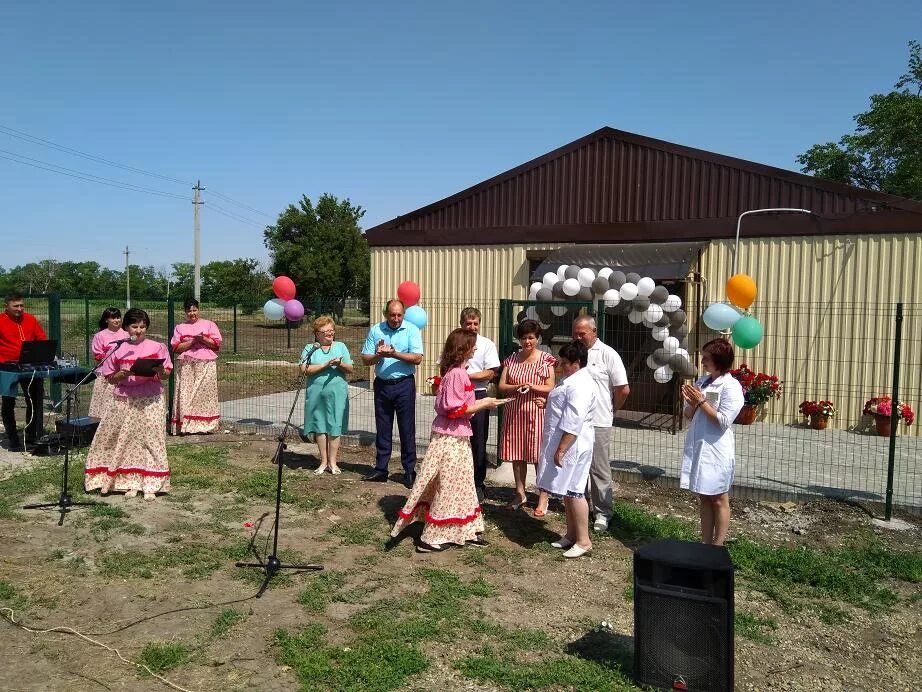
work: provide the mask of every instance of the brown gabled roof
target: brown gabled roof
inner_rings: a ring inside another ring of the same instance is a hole
[[[738,214],[750,209],[781,207],[808,208],[814,215],[764,215],[747,217],[746,236],[922,232],[922,203],[605,127],[573,142],[458,193],[365,231],[371,246],[454,245],[538,242],[588,242],[601,243],[700,240],[734,236]]]

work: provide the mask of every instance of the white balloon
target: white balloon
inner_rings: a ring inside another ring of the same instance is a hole
[[[568,296],[574,296],[578,294],[580,290],[580,284],[578,280],[574,278],[569,278],[571,279],[567,279],[563,282],[562,289],[563,293]]]
[[[667,353],[671,355],[676,354],[680,347],[680,343],[678,339],[674,337],[670,336],[663,340],[663,347]]]
[[[558,280],[565,280],[565,272],[569,265],[560,265],[557,270],[556,273]]]
[[[652,329],[657,326],[654,322],[649,321],[643,313],[642,314],[642,324],[646,327],[650,329]]]
[[[549,289],[552,289],[559,279],[556,273],[552,272],[548,272],[544,274],[542,281],[542,286]]]
[[[680,355],[690,360],[689,353],[686,349],[682,348],[678,348],[676,352],[677,355]]]
[[[661,306],[656,304],[651,304],[646,310],[644,314],[647,321],[654,323],[660,320],[663,316],[663,310]]]
[[[669,335],[669,329],[667,325],[663,327],[657,327],[653,328],[651,334],[654,339],[658,341],[664,341]]]
[[[550,308],[552,313],[556,316],[561,316],[567,313],[568,308],[565,306],[555,304],[551,304]]]
[[[596,277],[595,273],[592,269],[588,268],[583,268],[578,271],[577,279],[582,287],[587,287],[591,286]]]
[[[664,302],[662,307],[665,312],[673,312],[681,308],[682,304],[681,298],[678,295],[670,294]]]
[[[667,365],[658,367],[654,371],[653,376],[656,382],[661,383],[667,383],[673,378],[673,370]]]
[[[612,268],[607,267],[603,267],[603,268],[599,270],[597,276],[601,278],[608,279],[613,272]]]
[[[628,315],[629,321],[635,324],[641,323],[643,319],[643,313],[636,311],[632,310]]]
[[[626,282],[621,287],[619,291],[621,299],[630,301],[637,297],[637,287],[634,283]]]
[[[646,362],[647,365],[650,369],[655,370],[659,367],[661,367],[654,361],[652,353],[651,355],[647,357]]]
[[[650,295],[655,288],[656,285],[653,279],[648,277],[644,277],[639,280],[637,284],[638,295],[646,297]]]
[[[545,285],[540,281],[535,281],[530,285],[529,290],[529,294],[534,294]]]
[[[620,294],[618,290],[610,289],[603,294],[601,298],[605,301],[606,307],[613,307],[617,305],[620,301]]]
[[[526,318],[532,320],[536,321],[540,321],[535,306],[530,306],[525,310]]]

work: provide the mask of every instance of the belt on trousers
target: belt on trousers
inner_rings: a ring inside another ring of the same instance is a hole
[[[413,377],[412,375],[408,375],[397,378],[389,379],[376,378],[376,382],[380,382],[381,386],[388,385],[398,383]]]

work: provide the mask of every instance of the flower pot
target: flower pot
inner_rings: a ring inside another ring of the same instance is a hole
[[[875,419],[876,431],[878,436],[890,437],[891,433],[891,417],[877,414],[875,414]]]
[[[827,428],[829,420],[829,416],[819,413],[810,414],[810,427],[819,430],[823,430]]]
[[[439,384],[434,383],[430,383],[430,387],[431,395],[435,397],[438,393]]]
[[[755,420],[758,410],[758,406],[745,404],[734,421],[734,423],[742,425],[751,425]]]

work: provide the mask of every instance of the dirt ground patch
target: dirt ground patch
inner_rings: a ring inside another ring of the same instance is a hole
[[[287,451],[279,549],[283,561],[321,563],[323,572],[281,573],[261,599],[253,599],[262,573],[233,566],[255,550],[264,556],[274,515],[275,467],[270,463],[275,443],[255,436],[224,436],[170,444],[174,492],[153,502],[109,496],[103,508],[76,509],[59,528],[54,514],[18,510],[22,500],[56,499],[54,466],[41,477],[35,469],[52,462],[37,460],[28,484],[17,475],[2,481],[8,503],[0,509],[0,603],[33,629],[69,626],[119,650],[127,658],[146,661],[179,686],[190,690],[387,689],[423,690],[564,689],[628,689],[633,626],[632,549],[649,538],[626,526],[595,538],[592,556],[569,562],[547,544],[564,529],[559,511],[543,519],[502,509],[511,491],[496,487],[484,506],[489,546],[420,555],[413,550],[418,524],[395,545],[387,545],[387,533],[407,493],[401,483],[367,484],[359,480],[372,462],[372,452],[356,448],[344,449],[341,476],[314,476],[313,446],[293,442]],[[814,690],[819,689],[907,690],[917,688],[922,661],[918,643],[922,609],[918,579],[881,578],[871,605],[809,591],[781,594],[737,571],[736,688]],[[796,505],[733,501],[732,535],[767,548],[846,551],[857,542],[918,561],[919,525],[900,532],[877,528],[862,508],[824,500]],[[4,622],[3,689],[167,689],[164,684],[120,662],[115,655],[68,634],[31,634]],[[639,517],[657,527],[696,522],[697,508],[688,494],[645,484],[622,484],[617,491],[622,517]],[[308,683],[314,669],[329,671],[325,684]],[[83,480],[78,456],[75,484]],[[515,669],[535,677],[515,678]]]

